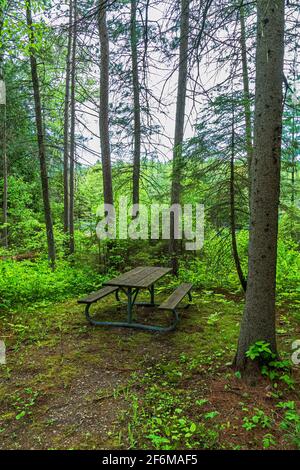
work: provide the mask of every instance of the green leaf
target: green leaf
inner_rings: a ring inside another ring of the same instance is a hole
[[[195,423],[192,423],[190,427],[190,431],[193,433],[196,431],[197,427]]]
[[[25,416],[26,412],[24,410],[22,411],[18,414],[16,416],[16,420],[20,420],[21,418]]]

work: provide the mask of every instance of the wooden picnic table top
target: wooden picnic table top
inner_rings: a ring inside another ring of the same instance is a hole
[[[148,266],[138,267],[120,275],[104,283],[105,285],[125,287],[140,288],[148,288],[152,285],[159,279],[171,271],[171,268],[156,267]]]

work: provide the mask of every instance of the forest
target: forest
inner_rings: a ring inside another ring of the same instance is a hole
[[[300,450],[300,62],[299,53],[300,3],[295,0],[0,0],[0,450],[103,450],[118,451],[154,450],[159,452],[215,450]]]

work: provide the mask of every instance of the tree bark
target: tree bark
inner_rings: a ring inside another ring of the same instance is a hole
[[[280,176],[283,98],[282,87],[283,79],[284,33],[284,0],[257,0],[257,25],[256,83],[254,134],[254,155],[251,171],[250,237],[249,250],[248,277],[245,308],[241,326],[235,364],[239,369],[247,371],[251,364],[245,354],[251,345],[259,340],[268,342],[273,352],[277,355],[275,325],[275,300],[279,194],[280,188]]]
[[[8,220],[8,171],[7,148],[7,135],[6,112],[6,97],[5,80],[3,67],[4,63],[4,55],[3,44],[0,51],[0,80],[2,83],[3,98],[1,102],[2,115],[1,124],[1,141],[2,161],[3,183],[3,192],[2,209],[3,213],[2,218],[3,227],[2,234],[2,243],[3,247],[8,248],[8,230],[7,226]],[[4,19],[4,8],[2,3],[0,6],[0,38],[1,38],[3,29]]]
[[[235,198],[235,170],[234,166],[235,154],[235,118],[234,107],[233,105],[232,120],[232,131],[231,148],[230,171],[230,220],[231,232],[232,252],[236,268],[240,283],[245,293],[246,292],[247,284],[242,268],[239,255],[238,250],[236,235],[236,221]]]
[[[70,86],[71,64],[72,33],[73,9],[73,0],[70,0],[69,5],[69,20],[68,41],[66,63],[66,72],[65,91],[64,114],[64,168],[63,172],[64,194],[64,233],[67,234],[69,233],[69,161],[70,157],[69,146],[69,135],[70,131],[69,127],[70,119],[69,121],[70,111]]]
[[[133,96],[134,106],[134,146],[133,169],[133,204],[139,204],[139,193],[140,171],[141,138],[141,127],[140,104],[140,91],[138,69],[137,33],[136,22],[137,0],[131,0],[131,49],[132,71]]]
[[[182,158],[182,148],[184,132],[185,109],[186,101],[187,76],[188,62],[188,44],[189,22],[189,0],[181,0],[180,34],[180,42],[179,67],[177,93],[176,114],[175,130],[173,156],[172,180],[171,189],[171,205],[180,203],[181,192]],[[177,255],[178,247],[177,241],[175,238],[175,233],[178,227],[175,227],[175,218],[173,213],[171,213],[170,222],[170,240],[169,249],[172,256],[173,273],[177,275],[178,267],[178,262]]]
[[[44,128],[42,114],[39,79],[38,76],[37,63],[35,55],[35,45],[34,30],[32,22],[31,0],[27,0],[26,5],[26,17],[28,29],[29,48],[32,82],[34,95],[35,115],[38,145],[42,191],[47,236],[48,256],[51,267],[55,268],[55,260],[56,256],[55,251],[55,244],[54,240],[52,216],[51,211],[49,190],[45,143]]]
[[[240,8],[240,15],[241,37],[241,52],[242,60],[243,82],[243,91],[244,97],[243,101],[244,105],[245,125],[246,149],[247,154],[248,170],[249,186],[250,188],[251,174],[251,165],[253,157],[252,125],[251,120],[251,107],[250,102],[249,79],[248,69],[247,52],[246,37],[245,18],[245,14],[243,4]]]
[[[73,0],[73,8],[74,18],[73,29],[71,71],[71,117],[70,140],[70,169],[69,182],[70,186],[69,191],[70,191],[69,208],[69,250],[70,254],[73,254],[75,250],[74,231],[74,190],[75,184],[74,179],[75,167],[76,153],[75,130],[76,123],[75,100],[76,76],[76,57],[77,35],[77,0]]]
[[[100,135],[101,153],[103,178],[103,182],[104,204],[113,204],[113,190],[112,181],[111,160],[110,149],[109,126],[109,40],[106,19],[106,0],[99,0],[98,24],[100,45],[100,101],[99,124]]]
[[[296,148],[297,150],[297,144],[295,128],[295,114],[296,114],[295,110],[295,106],[293,104],[292,119],[292,158],[291,165],[292,163],[291,184],[291,205],[294,206],[295,204],[295,194],[296,190],[295,186],[296,174],[297,166],[296,168],[297,162],[297,153]]]
[[[8,248],[8,226],[7,228],[8,220],[8,170],[7,147],[7,133],[6,128],[7,130],[6,121],[6,105],[3,105],[3,123],[2,130],[3,128],[2,137],[2,159],[3,181],[3,203],[2,207],[3,211],[3,226],[4,224],[2,235],[2,243],[3,247]]]

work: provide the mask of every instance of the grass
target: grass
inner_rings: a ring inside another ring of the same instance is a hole
[[[162,449],[265,449],[296,448],[300,447],[299,400],[299,369],[295,368],[290,374],[295,384],[294,388],[286,383],[273,383],[263,376],[255,388],[244,383],[231,367],[237,340],[240,319],[243,307],[241,300],[232,294],[196,290],[192,307],[183,313],[181,323],[175,332],[164,334],[122,329],[93,328],[86,323],[81,306],[74,300],[32,309],[26,308],[6,315],[2,335],[7,345],[7,365],[0,368],[0,449],[129,449],[145,448]],[[278,320],[279,344],[283,359],[290,358],[292,341],[299,336],[299,313],[298,306],[280,306]],[[103,300],[98,309],[102,318],[122,318],[125,312],[112,297]],[[140,310],[139,315],[147,321],[152,321],[152,312]],[[166,321],[165,314],[154,315],[158,322]]]

